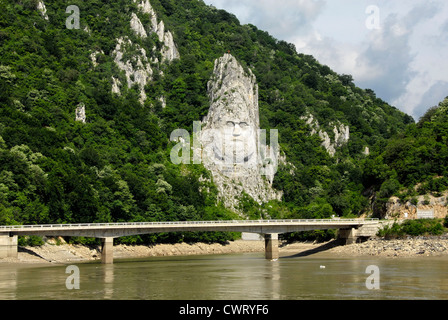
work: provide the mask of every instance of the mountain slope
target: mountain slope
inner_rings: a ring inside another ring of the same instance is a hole
[[[208,171],[201,165],[174,165],[170,160],[170,132],[180,128],[193,132],[193,121],[201,121],[211,107],[206,88],[216,59],[229,51],[246,70],[253,72],[259,87],[260,128],[279,130],[279,142],[286,159],[274,178],[273,187],[283,192],[283,201],[258,204],[249,196],[242,194],[239,209],[250,217],[323,217],[360,214],[369,204],[363,192],[370,177],[364,170],[368,152],[377,153],[392,136],[405,130],[412,118],[377,98],[373,91],[357,88],[350,75],[339,75],[310,56],[297,53],[293,45],[277,39],[251,25],[241,25],[234,15],[193,0],[150,0],[155,16],[144,10],[147,1],[120,0],[111,2],[95,0],[69,2],[79,7],[80,29],[66,28],[68,4],[64,1],[1,0],[0,21],[0,138],[0,224],[23,223],[230,219],[238,216],[217,201],[217,190]],[[142,237],[138,241],[177,241],[186,235],[162,235],[157,237]],[[187,236],[209,242],[233,236],[200,234]],[[76,122],[76,109],[84,106],[85,118]]]
[[[386,206],[390,197],[397,196],[402,204],[409,202],[416,205],[418,196],[428,196],[440,197],[448,188],[448,97],[437,106],[429,109],[417,124],[409,125],[405,131],[390,139],[381,150],[377,150],[366,162],[364,180],[366,185],[375,186],[377,191],[374,206],[377,216],[384,216],[386,212]],[[446,201],[441,200],[442,205],[446,205]]]

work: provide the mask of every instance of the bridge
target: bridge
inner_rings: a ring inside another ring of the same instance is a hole
[[[113,263],[113,239],[119,237],[154,233],[177,232],[191,232],[206,231],[211,232],[215,231],[256,233],[264,235],[265,241],[265,255],[267,259],[274,260],[279,258],[278,245],[278,234],[302,231],[339,229],[339,238],[346,243],[352,243],[357,240],[357,229],[368,228],[376,229],[380,222],[376,219],[302,219],[300,220],[231,220],[207,221],[148,222],[106,223],[29,225],[0,226],[0,258],[11,257],[17,257],[18,247],[17,237],[26,235],[45,236],[78,236],[102,239],[101,259],[103,263]]]

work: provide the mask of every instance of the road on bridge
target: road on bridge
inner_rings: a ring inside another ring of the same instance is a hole
[[[257,233],[261,234],[282,233],[287,233],[300,231],[356,228],[368,224],[374,224],[378,223],[378,219],[302,219],[298,220],[230,220],[208,221],[184,221],[162,222],[138,222],[114,223],[61,224],[35,225],[0,226],[0,234],[19,235],[64,236],[78,236],[104,238],[107,237],[118,237],[143,234],[167,232],[206,231],[224,231]]]
[[[278,234],[302,231],[336,229],[341,229],[340,235],[348,243],[356,240],[354,230],[367,225],[378,225],[378,219],[304,219],[300,220],[231,220],[209,221],[186,221],[164,222],[143,222],[109,223],[65,224],[0,226],[0,258],[7,257],[17,257],[17,237],[26,235],[47,236],[78,236],[98,238],[102,238],[102,263],[113,263],[113,239],[119,237],[153,233],[176,232],[191,232],[206,231],[211,232],[216,231],[257,233],[265,236],[265,248],[266,258],[270,260],[278,260]]]

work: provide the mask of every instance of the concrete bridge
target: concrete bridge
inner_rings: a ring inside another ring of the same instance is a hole
[[[179,232],[215,231],[256,233],[264,235],[265,241],[265,254],[267,259],[278,259],[278,234],[302,231],[339,229],[339,238],[348,243],[356,242],[358,230],[367,229],[377,230],[379,223],[378,219],[303,219],[301,220],[236,220],[202,221],[154,222],[106,223],[72,224],[31,225],[11,226],[0,226],[0,258],[11,257],[17,257],[17,237],[26,235],[45,236],[82,236],[102,239],[102,263],[113,263],[113,239],[119,237],[154,233]],[[366,237],[372,232],[359,233]]]

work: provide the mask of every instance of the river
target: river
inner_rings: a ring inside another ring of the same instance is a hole
[[[265,260],[262,253],[241,254],[212,255],[173,257],[154,257],[142,259],[124,260],[116,259],[112,265],[104,265],[98,262],[80,263],[74,264],[75,271],[66,268],[70,265],[24,265],[0,263],[0,300],[40,300],[112,299],[179,300],[291,300],[314,299],[336,300],[367,299],[448,299],[448,257],[394,258],[341,258],[320,253],[303,257],[282,257],[276,261]],[[379,289],[369,289],[367,283],[379,285]],[[373,273],[365,273],[368,266],[375,266]],[[79,289],[73,286],[79,283]]]

